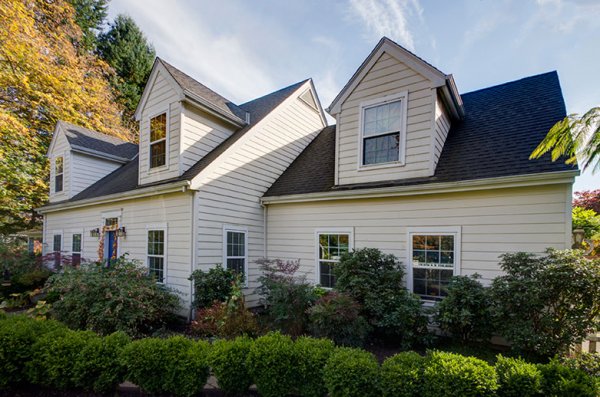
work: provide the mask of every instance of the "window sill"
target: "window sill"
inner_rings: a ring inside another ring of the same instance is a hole
[[[381,169],[398,167],[402,167],[405,166],[405,163],[400,161],[394,161],[396,162],[391,162],[378,164],[368,165],[360,165],[357,169],[358,172],[365,171]]]

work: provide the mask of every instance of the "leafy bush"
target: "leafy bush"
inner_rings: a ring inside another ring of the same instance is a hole
[[[549,363],[544,365],[537,365],[542,374],[542,379],[541,386],[543,395],[549,397],[596,397],[599,391],[596,383],[593,378],[581,370],[572,368],[562,365],[557,360],[553,360]]]
[[[415,295],[407,291],[403,283],[404,272],[394,255],[384,254],[378,249],[365,248],[344,254],[334,268],[336,279],[336,289],[352,296],[362,305],[364,314],[379,336],[401,344],[402,348],[407,348],[416,343],[422,343],[427,333],[428,318],[423,313],[420,299]]]
[[[482,360],[472,357],[466,357],[451,353],[435,351],[428,354],[427,360],[423,374],[423,397],[445,396],[450,397],[466,397],[471,396],[475,397],[494,396],[498,385],[494,368]]]
[[[327,362],[323,371],[324,375],[324,381],[331,397],[377,396],[381,395],[379,376],[379,366],[377,361],[372,354],[363,350],[352,348],[343,347],[336,349]]]
[[[370,330],[370,327],[366,320],[360,315],[361,307],[352,297],[347,294],[332,291],[319,299],[314,306],[308,309],[310,328],[311,334],[317,337],[325,337],[333,340],[336,344],[350,346],[362,346]]]
[[[208,360],[209,344],[203,341],[195,342],[181,336],[176,336],[166,339],[148,338],[135,341],[125,347],[121,355],[122,362],[126,369],[127,379],[141,387],[145,392],[153,394],[170,393],[179,396],[191,396],[201,393],[209,375]]]
[[[36,320],[20,315],[15,315],[7,316],[3,315],[0,319],[0,390],[26,382],[26,365],[33,357],[33,346],[40,337],[48,333],[66,332],[66,327],[56,321],[48,320]]]
[[[207,271],[195,270],[191,275],[189,279],[193,281],[194,289],[194,300],[193,304],[195,308],[204,308],[211,307],[215,301],[220,302],[225,302],[230,297],[232,290],[232,285],[236,278],[235,273],[228,269],[223,268],[221,264],[218,264]]]
[[[588,260],[583,257],[581,251],[573,250],[558,251],[550,249],[545,256],[540,257],[526,253],[503,254],[501,266],[506,275],[494,278],[491,289],[495,327],[511,344],[514,351],[531,357],[546,358],[568,351],[570,346],[583,340],[587,334],[599,327],[600,301],[600,260]]]
[[[244,394],[253,383],[247,364],[248,357],[253,343],[252,339],[245,337],[238,337],[231,341],[225,340],[218,340],[213,343],[209,356],[209,363],[213,373],[217,380],[220,389],[226,393],[235,395],[240,394]]]
[[[75,384],[87,391],[93,391],[99,393],[107,394],[115,391],[119,384],[125,380],[125,369],[119,359],[121,353],[124,347],[130,342],[130,338],[123,332],[118,332],[101,338],[89,338],[87,342],[79,354],[77,360],[74,364],[72,377],[73,376]]]
[[[283,261],[279,259],[258,259],[262,275],[258,280],[260,284],[256,291],[261,297],[261,302],[267,309],[267,316],[273,328],[294,336],[302,335],[307,328],[308,320],[306,311],[318,298],[316,289],[307,282],[305,276],[297,276],[296,273],[300,265],[298,261]]]
[[[386,359],[381,366],[381,381],[382,395],[386,397],[418,397],[422,395],[422,379],[424,367],[426,359],[422,356],[415,352],[410,351],[399,353]]]
[[[65,390],[85,386],[78,383],[73,375],[75,366],[79,359],[80,354],[86,347],[90,343],[98,343],[100,337],[91,331],[69,331],[50,332],[39,337],[32,348],[32,358],[27,364],[27,371],[30,382],[34,384],[61,390]]]
[[[502,397],[534,397],[539,395],[541,391],[541,383],[542,377],[541,373],[535,364],[528,363],[520,359],[508,358],[498,355],[495,367],[499,383],[498,395]]]
[[[300,337],[295,341],[294,348],[298,358],[297,369],[298,383],[297,394],[306,397],[320,397],[326,395],[327,389],[324,383],[323,376],[323,371],[326,364],[331,355],[334,351],[334,345],[332,341],[327,339],[318,339],[307,337]]]
[[[489,295],[486,288],[477,280],[480,276],[476,274],[471,277],[463,276],[458,276],[452,277],[448,286],[448,294],[442,301],[437,304],[435,318],[441,329],[450,333],[464,342],[468,341],[483,340],[488,339],[491,335],[491,303]]]
[[[298,361],[294,345],[290,337],[277,332],[268,334],[256,339],[252,345],[248,359],[247,366],[260,394],[266,397],[274,397],[287,395],[297,387],[298,377],[296,369]]]
[[[21,293],[41,288],[52,273],[50,269],[44,267],[39,257],[29,253],[26,246],[17,242],[8,242],[4,241],[0,243],[0,276],[11,283],[4,285],[0,285],[0,301],[5,298],[14,293]]]
[[[153,277],[147,274],[147,269],[133,262],[121,258],[109,268],[95,264],[82,264],[79,269],[67,268],[63,273],[54,275],[48,280],[47,287],[48,293],[60,296],[53,304],[52,313],[55,318],[74,329],[88,329],[106,335],[120,330],[131,336],[138,336],[151,333],[165,325],[179,306],[179,298],[175,295],[156,283]]]
[[[600,215],[595,211],[591,209],[587,209],[580,207],[575,206],[572,210],[572,226],[573,230],[578,229],[583,229],[585,233],[585,238],[600,239]]]
[[[600,353],[577,352],[571,355],[562,357],[561,359],[561,363],[566,366],[574,369],[578,369],[582,370],[597,380],[597,383],[600,383]]]

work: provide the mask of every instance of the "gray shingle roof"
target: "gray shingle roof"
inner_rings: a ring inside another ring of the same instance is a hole
[[[245,111],[229,100],[220,95],[183,72],[160,58],[157,58],[157,61],[162,63],[163,65],[175,80],[182,88],[203,99],[214,108],[214,110],[218,111],[242,124],[245,124]]]
[[[118,138],[69,123],[62,121],[58,121],[63,130],[70,145],[82,149],[88,149],[91,153],[95,152],[118,158],[125,160],[130,160],[138,153],[138,145],[124,141]]]
[[[238,106],[245,112],[249,111],[250,115],[250,124],[240,129],[191,167],[180,177],[162,181],[152,184],[138,185],[139,162],[137,157],[106,176],[67,201],[70,202],[130,191],[148,186],[168,183],[176,181],[191,180],[255,125],[286,99],[303,84],[308,80],[305,80]]]
[[[548,154],[537,160],[529,160],[529,156],[553,125],[567,115],[557,72],[551,72],[467,93],[462,95],[466,115],[462,121],[454,121],[441,154],[434,176],[430,177],[338,186],[334,185],[335,126],[326,127],[268,190],[264,197],[332,191],[459,181],[539,173],[574,170],[578,169],[561,161],[552,162]]]

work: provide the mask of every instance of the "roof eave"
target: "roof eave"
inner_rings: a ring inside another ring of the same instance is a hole
[[[81,146],[72,144],[70,144],[72,151],[100,158],[107,160],[116,162],[122,164],[129,162],[131,159],[126,158],[98,151]]]
[[[200,96],[193,93],[188,90],[183,89],[184,98],[197,106],[198,106],[208,113],[230,124],[239,128],[246,126],[246,122],[236,117],[236,118],[231,117],[225,113],[220,109],[210,103]]]

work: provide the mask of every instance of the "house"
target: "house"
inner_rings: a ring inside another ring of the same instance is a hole
[[[44,252],[62,252],[89,260],[113,258],[125,253],[145,264],[158,281],[177,290],[188,308],[193,294],[188,276],[195,269],[207,269],[219,262],[244,274],[250,303],[257,302],[253,292],[260,274],[254,260],[264,257],[301,260],[301,270],[314,282],[330,288],[336,283],[331,270],[341,253],[360,247],[374,247],[397,256],[406,267],[408,288],[429,301],[442,300],[445,284],[452,275],[480,273],[485,283],[501,273],[498,255],[516,251],[543,252],[547,247],[566,248],[571,244],[571,189],[578,169],[549,159],[529,160],[530,154],[553,124],[567,114],[556,72],[550,72],[461,95],[452,78],[387,38],[381,40],[327,109],[337,122],[329,127],[311,79],[237,106],[161,59],[157,58],[135,115],[140,124],[139,146],[59,121],[48,154],[51,164],[50,201],[38,211],[44,215]]]

